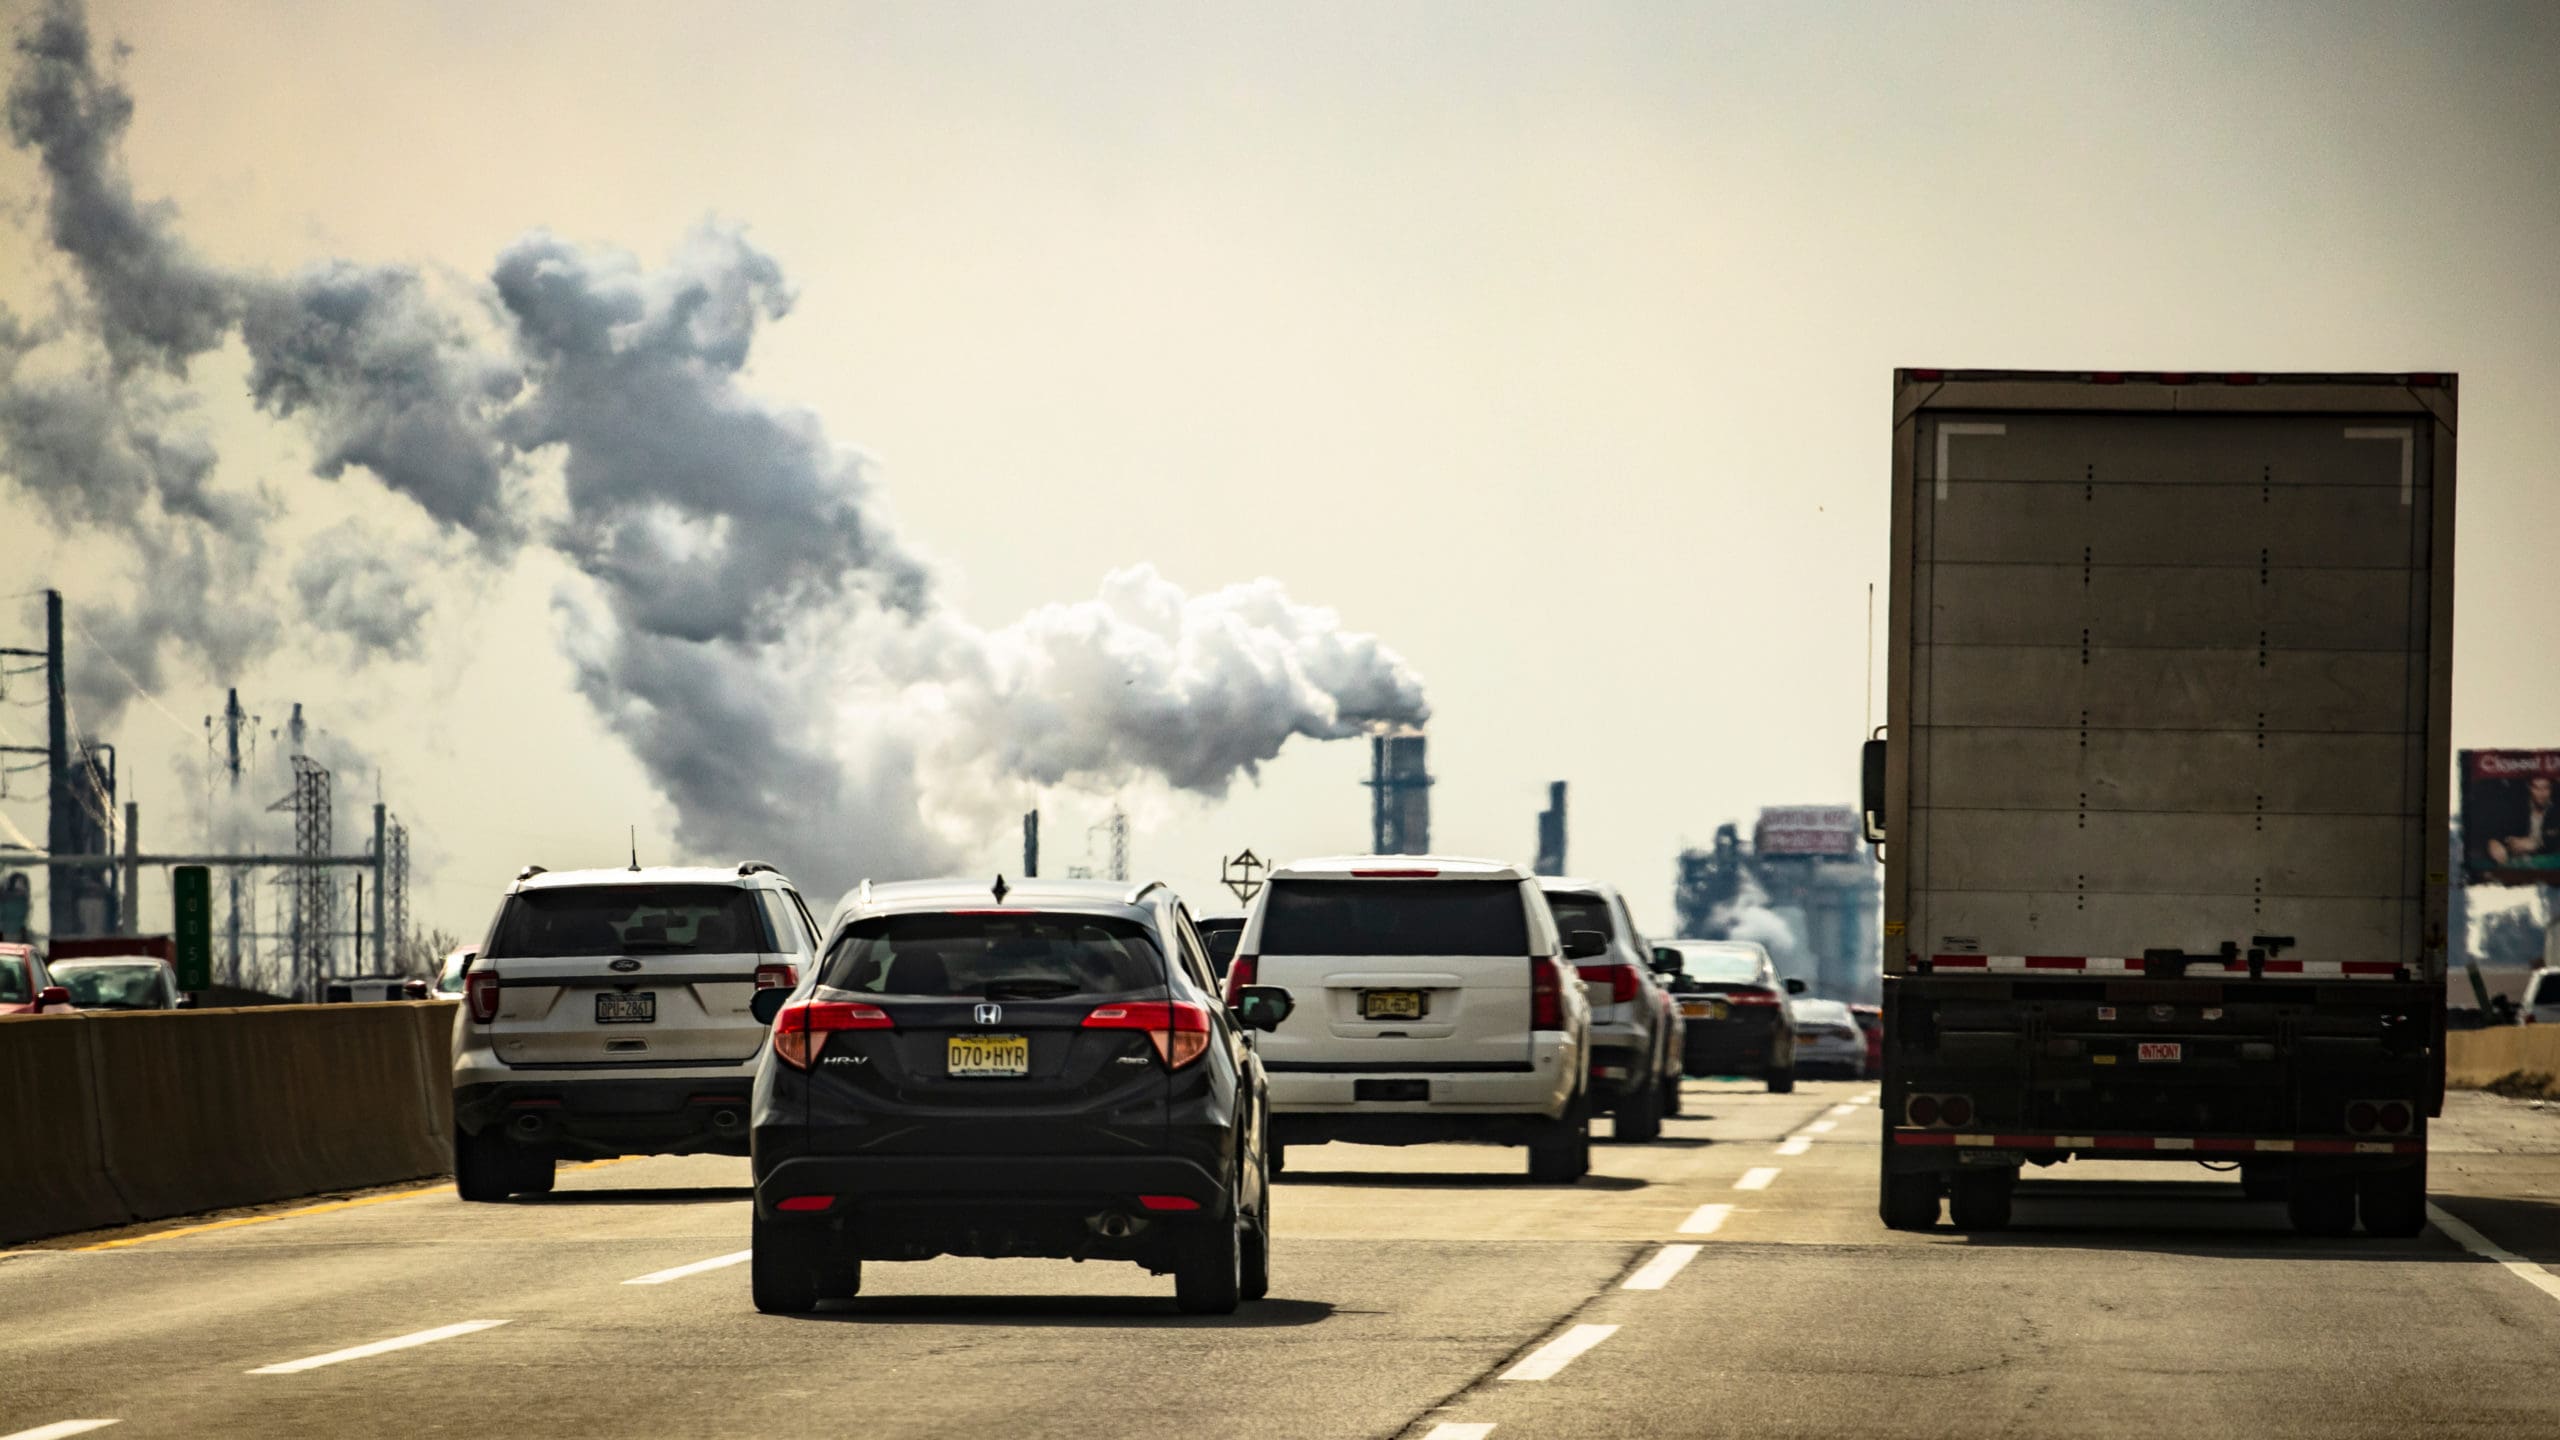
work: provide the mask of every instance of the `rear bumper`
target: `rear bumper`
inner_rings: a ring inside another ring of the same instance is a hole
[[[531,1080],[477,1083],[457,1087],[453,1096],[454,1121],[459,1132],[476,1135],[498,1128],[516,1143],[553,1154],[604,1158],[636,1154],[747,1154],[752,1073],[717,1072],[692,1079]]]
[[[1227,1214],[1234,1199],[1227,1185],[1203,1165],[1181,1156],[942,1156],[888,1155],[880,1156],[803,1156],[781,1161],[759,1176],[755,1191],[757,1216],[775,1223],[824,1225],[850,1219],[858,1223],[866,1210],[962,1207],[981,1214],[990,1207],[1017,1213],[1060,1211],[1076,1214],[1138,1209],[1140,1195],[1176,1196],[1193,1201],[1201,1214]],[[832,1206],[821,1211],[785,1211],[778,1207],[787,1198],[830,1196]]]
[[[2392,1170],[2424,1165],[2427,1146],[2423,1134],[2387,1137],[2326,1135],[2310,1136],[2165,1135],[2119,1132],[2069,1134],[2026,1131],[1958,1131],[1896,1127],[1888,1131],[1884,1166],[1894,1173],[1947,1172],[1979,1168],[2016,1168],[2025,1164],[2048,1165],[2071,1159],[2276,1164],[2300,1170],[2349,1171]]]
[[[1696,1074],[1724,1073],[1758,1075],[1767,1072],[1779,1058],[1778,1031],[1774,1022],[1690,1020],[1687,1024],[1683,1052],[1685,1069]]]
[[[1539,1031],[1525,1060],[1480,1068],[1437,1068],[1427,1063],[1367,1067],[1355,1058],[1265,1062],[1274,1124],[1284,1117],[1365,1115],[1552,1116],[1562,1113],[1583,1081],[1584,1047],[1569,1035]],[[1406,1092],[1419,1085],[1427,1099],[1361,1099],[1363,1092]],[[1402,1082],[1391,1087],[1362,1082]]]

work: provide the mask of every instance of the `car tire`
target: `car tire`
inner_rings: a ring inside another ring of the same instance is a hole
[[[1796,1068],[1792,1060],[1784,1069],[1772,1069],[1767,1076],[1766,1084],[1767,1092],[1774,1094],[1788,1094],[1794,1092],[1796,1077]]]
[[[2358,1178],[2357,1191],[2362,1224],[2367,1234],[2383,1238],[2409,1238],[2420,1234],[2426,1226],[2426,1171],[2423,1163],[2402,1169],[2366,1173]]]
[[[488,1203],[505,1201],[517,1188],[520,1165],[503,1133],[493,1130],[476,1134],[457,1130],[454,1139],[454,1174],[457,1194],[465,1202]]]
[[[1187,1227],[1175,1240],[1176,1307],[1184,1314],[1215,1315],[1233,1314],[1243,1296],[1243,1217],[1231,1216]]]
[[[820,1297],[820,1272],[823,1261],[824,1232],[783,1226],[755,1217],[751,1222],[750,1280],[753,1303],[758,1312],[769,1314],[805,1314],[814,1310]]]
[[[1529,1144],[1528,1171],[1530,1180],[1537,1183],[1570,1184],[1588,1172],[1590,1152],[1590,1110],[1587,1098],[1577,1097],[1565,1115],[1549,1123],[1545,1132]]]
[[[1948,1218],[1955,1229],[1963,1231],[1994,1231],[2006,1229],[2010,1224],[2016,1177],[2014,1172],[2002,1169],[1958,1172],[1951,1180],[1948,1197]]]
[[[1268,1175],[1276,1176],[1285,1172],[1287,1148],[1284,1143],[1273,1141],[1266,1144],[1267,1170]]]
[[[1241,1236],[1240,1299],[1247,1302],[1260,1301],[1269,1294],[1271,1249],[1269,1220],[1270,1192],[1267,1164],[1258,1209],[1249,1215]]]
[[[1676,1117],[1683,1113],[1684,1100],[1681,1075],[1675,1073],[1664,1078],[1661,1085],[1663,1095],[1662,1112],[1665,1117]]]
[[[1619,1097],[1613,1111],[1613,1138],[1621,1141],[1641,1143],[1658,1140],[1662,1129],[1662,1095],[1658,1086],[1636,1083]]]
[[[518,1194],[546,1195],[554,1191],[557,1174],[557,1159],[551,1155],[526,1151],[515,1155],[516,1172],[511,1185]]]
[[[2297,1233],[2308,1237],[2335,1238],[2350,1235],[2355,1229],[2357,1193],[2355,1178],[2350,1175],[2295,1175],[2287,1201],[2289,1219]]]
[[[1880,1176],[1879,1217],[1889,1230],[1918,1231],[1933,1229],[1939,1219],[1941,1179],[1934,1171],[1898,1172],[1887,1170]]]

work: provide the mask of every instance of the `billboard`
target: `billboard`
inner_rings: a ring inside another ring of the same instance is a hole
[[[1754,834],[1754,852],[1760,856],[1854,856],[1860,852],[1862,842],[1859,815],[1853,806],[1763,807]]]
[[[2560,784],[2560,750],[2482,750],[2459,752],[2465,880],[2468,884],[2560,885]]]

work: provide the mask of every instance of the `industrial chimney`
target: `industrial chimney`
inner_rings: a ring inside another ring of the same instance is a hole
[[[1372,790],[1372,854],[1420,854],[1429,852],[1429,788],[1433,782],[1426,768],[1426,738],[1419,729],[1397,729],[1373,733],[1373,775],[1365,784]]]

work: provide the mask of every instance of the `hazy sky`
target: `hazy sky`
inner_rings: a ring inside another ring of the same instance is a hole
[[[1437,848],[1526,858],[1548,780],[1572,782],[1572,868],[1626,886],[1644,923],[1667,925],[1674,854],[1764,804],[1848,801],[1864,722],[1866,589],[1884,570],[1892,366],[2458,370],[2463,382],[2455,742],[2560,746],[2560,602],[2550,583],[2560,512],[2560,7],[2527,4],[1181,5],[100,2],[96,28],[130,44],[128,168],[211,260],[281,272],[332,256],[420,265],[467,291],[528,228],[661,258],[706,216],[741,225],[788,270],[797,306],[760,337],[746,381],[868,452],[905,537],[940,564],[963,614],[994,626],[1144,561],[1193,591],[1268,575],[1399,650],[1429,682]],[[195,838],[204,716],[233,678],[272,724],[292,699],[374,756],[432,871],[418,917],[475,934],[517,864],[615,863],[633,821],[646,859],[670,858],[672,810],[573,688],[551,601],[567,567],[533,558],[501,573],[456,563],[438,584],[422,662],[361,664],[319,638],[238,677],[175,673],[117,734],[151,844]],[[1137,866],[1210,901],[1221,851],[1298,854],[1366,848],[1365,745],[1299,743],[1223,802],[1133,793]],[[284,496],[293,535],[360,513],[431,532],[360,471],[314,480],[305,435],[250,411],[236,343],[195,371],[225,473]],[[0,488],[0,591],[53,582],[77,595],[128,583],[105,549],[58,540]],[[0,153],[0,299],[31,310],[62,277],[34,230],[35,165]],[[1049,815],[1049,868],[1078,861],[1096,805],[1059,799]],[[1015,834],[996,830],[979,869],[1018,864]],[[342,776],[342,818],[371,785]],[[39,834],[40,803],[4,809]]]

